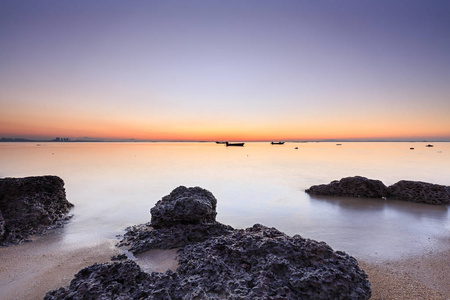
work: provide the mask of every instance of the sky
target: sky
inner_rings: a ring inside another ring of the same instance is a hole
[[[184,0],[144,1],[88,0],[0,0],[0,137],[45,138],[56,137],[155,140],[214,140],[245,141],[350,139],[376,140],[450,140],[450,1],[380,0],[329,1],[283,0]]]

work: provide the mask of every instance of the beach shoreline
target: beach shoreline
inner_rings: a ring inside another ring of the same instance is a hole
[[[371,299],[375,300],[394,299],[426,299],[441,300],[450,299],[450,288],[448,284],[448,274],[450,274],[450,249],[445,251],[433,253],[428,253],[393,261],[377,262],[367,262],[358,258],[358,264],[366,273],[369,277],[369,281],[371,284],[372,295]]]
[[[27,299],[31,300],[38,299],[42,300],[47,292],[64,286],[68,286],[76,273],[82,269],[95,263],[104,263],[110,261],[111,257],[122,252],[115,247],[117,240],[103,240],[94,244],[86,245],[81,244],[67,245],[62,245],[60,233],[53,233],[43,236],[33,237],[34,241],[23,244],[0,248],[0,294],[4,300],[17,299]]]

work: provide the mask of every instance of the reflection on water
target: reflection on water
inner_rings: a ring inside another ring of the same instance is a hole
[[[388,186],[402,179],[417,180],[449,185],[450,171],[448,167],[450,160],[450,143],[434,143],[434,148],[426,148],[424,143],[342,143],[341,147],[332,143],[287,143],[282,146],[273,146],[268,143],[246,143],[244,147],[227,147],[213,143],[49,143],[38,146],[33,143],[0,143],[0,177],[16,177],[51,174],[64,178],[68,200],[76,205],[72,212],[75,216],[64,231],[64,242],[68,244],[88,243],[115,237],[130,225],[148,222],[150,218],[149,209],[162,197],[179,185],[200,186],[211,191],[218,200],[218,221],[240,228],[248,227],[256,223],[275,227],[291,235],[299,234],[304,237],[327,241],[332,247],[363,258],[385,259],[434,249],[438,241],[450,235],[450,222],[447,207],[370,199],[311,197],[304,192],[310,185],[325,183],[348,176],[358,175],[381,180]]]

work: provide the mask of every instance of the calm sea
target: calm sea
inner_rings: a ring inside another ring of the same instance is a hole
[[[377,199],[358,199],[310,196],[303,191],[312,185],[326,183],[343,177],[359,175],[380,180],[389,185],[403,179],[450,185],[450,143],[433,143],[434,147],[425,147],[427,143],[370,143],[364,142],[335,144],[337,143],[287,143],[283,145],[271,145],[267,143],[246,143],[244,147],[228,147],[212,143],[0,143],[0,177],[19,177],[51,174],[59,176],[65,181],[67,199],[76,205],[71,213],[75,215],[63,232],[63,244],[82,245],[108,239],[113,239],[128,226],[148,222],[150,218],[149,208],[179,185],[202,187],[212,192],[218,200],[218,221],[239,228],[245,228],[257,223],[276,228],[290,235],[299,234],[304,237],[325,241],[336,250],[342,250],[363,259],[394,259],[409,255],[442,249],[442,245],[449,248],[450,222],[449,206],[435,206]]]

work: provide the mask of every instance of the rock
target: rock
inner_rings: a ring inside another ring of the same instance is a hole
[[[290,237],[275,229],[257,224],[244,230],[235,230],[230,234],[209,239],[201,243],[190,244],[179,252],[179,266],[176,272],[183,278],[196,280],[180,287],[185,294],[192,293],[214,298],[239,299],[369,299],[371,295],[370,285],[367,279],[367,275],[359,268],[356,260],[342,251],[335,252],[325,243],[303,238],[298,235]]]
[[[16,178],[6,178],[0,179],[0,245],[18,244],[26,240],[31,234],[42,233],[49,227],[60,225],[60,220],[64,220],[65,216],[73,205],[66,198],[63,180],[56,176],[40,176],[36,177]]]
[[[340,196],[353,197],[393,199],[419,203],[433,204],[437,205],[442,204],[450,204],[450,187],[448,186],[434,184],[417,181],[410,181],[402,180],[393,185],[386,187],[381,181],[368,179],[360,176],[343,178],[339,181],[333,181],[329,184],[315,185],[306,190],[307,193],[315,195],[336,196]]]
[[[402,180],[392,185],[387,188],[388,196],[394,199],[412,202],[421,203],[433,204],[437,205],[442,204],[450,204],[450,187],[447,186],[417,181],[410,181]]]
[[[316,195],[337,196],[355,197],[368,198],[381,198],[387,196],[387,188],[382,182],[378,180],[374,180],[359,176],[352,177],[343,178],[339,181],[335,180],[329,184],[315,185],[306,190],[307,193]]]
[[[128,246],[128,250],[135,254],[144,252],[153,249],[167,249],[178,248],[194,242],[201,242],[210,237],[223,235],[228,233],[234,229],[230,226],[224,225],[214,220],[217,214],[216,209],[217,201],[211,192],[199,187],[192,187],[188,188],[181,186],[172,191],[169,195],[165,196],[150,210],[151,214],[151,223],[138,225],[127,228],[123,239],[120,243],[120,246]]]
[[[178,251],[179,263],[176,272],[146,274],[137,264],[130,260],[100,265],[96,264],[80,271],[72,281],[69,287],[48,292],[44,299],[50,300],[57,299],[369,299],[371,295],[370,284],[364,271],[359,268],[356,259],[343,252],[335,251],[325,243],[303,238],[298,235],[290,237],[275,229],[257,224],[245,230],[237,230],[208,218],[205,223],[205,215],[191,210],[199,219],[185,216],[180,223],[169,222],[167,227],[152,227],[154,209],[152,209],[152,223],[130,227],[122,242],[131,246],[133,252],[155,248],[181,247]],[[198,188],[190,189],[178,188],[163,200],[172,195],[177,196],[168,200],[183,199],[183,205],[189,207],[197,207],[198,198],[185,195],[207,195],[210,200],[210,192]],[[167,211],[173,216],[173,209],[156,211]],[[157,215],[160,219],[169,220],[165,216]],[[177,222],[181,219],[175,213]],[[215,204],[210,206],[215,212]],[[155,207],[162,204],[158,202]]]
[[[148,299],[149,295],[144,292],[145,287],[143,285],[147,285],[151,280],[151,275],[143,272],[137,264],[129,260],[124,262],[118,262],[110,264],[95,264],[85,268],[78,272],[75,277],[71,282],[69,288],[61,288],[57,290],[49,292],[45,295],[44,299]],[[147,287],[150,289],[153,287]]]
[[[0,241],[4,239],[3,238],[5,234],[6,231],[5,226],[5,221],[0,211]]]
[[[245,230],[234,230],[230,234],[210,238],[200,243],[191,243],[179,251],[179,266],[176,272],[146,274],[132,261],[128,260],[123,262],[90,266],[80,271],[72,281],[70,287],[48,292],[44,299],[162,299],[369,299],[371,295],[370,284],[364,271],[359,268],[356,260],[344,252],[334,251],[325,243],[303,238],[298,235],[290,237],[275,229],[257,224]]]
[[[110,257],[111,261],[116,261],[127,260],[128,258],[126,254],[118,254],[120,255],[112,256],[111,259]]]
[[[127,228],[124,236],[119,245],[119,247],[127,247],[127,250],[135,254],[141,253],[153,249],[170,249],[182,247],[191,243],[202,242],[212,237],[224,235],[230,233],[233,229],[232,227],[216,222],[215,223],[205,224],[180,224],[170,227],[153,229],[150,224],[138,225]]]
[[[194,187],[188,188],[181,186],[172,191],[170,194],[162,198],[151,210],[151,225],[155,228],[169,227],[178,224],[194,224],[211,223],[215,222],[217,201],[210,191],[208,191],[199,187]]]

